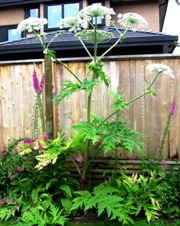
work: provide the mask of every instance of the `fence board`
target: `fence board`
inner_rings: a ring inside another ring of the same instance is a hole
[[[161,138],[164,130],[172,101],[175,95],[177,102],[177,111],[175,117],[172,119],[165,145],[163,156],[167,159],[172,159],[176,158],[180,159],[180,141],[179,137],[180,131],[180,121],[179,106],[180,102],[179,98],[180,94],[180,58],[176,56],[174,57],[157,56],[153,58],[147,56],[137,58],[133,56],[125,59],[121,58],[108,58],[104,60],[104,69],[111,81],[109,89],[103,85],[95,90],[92,96],[92,112],[105,117],[109,115],[111,111],[112,101],[112,96],[105,94],[109,90],[115,91],[119,88],[125,101],[129,101],[136,96],[141,94],[148,86],[154,77],[149,75],[146,72],[147,65],[153,63],[162,63],[171,67],[175,71],[176,81],[166,76],[161,76],[153,87],[153,90],[158,94],[158,98],[150,95],[144,97],[133,104],[129,108],[122,111],[121,115],[128,123],[131,127],[141,132],[145,137],[146,154],[149,156],[157,157],[159,153],[155,149],[158,142]],[[31,135],[32,129],[32,116],[34,100],[34,91],[32,85],[33,62],[10,62],[6,63],[0,62],[0,93],[1,97],[0,102],[0,148],[8,144],[12,139]],[[71,125],[80,121],[86,120],[87,106],[87,97],[84,91],[73,94],[68,100],[63,100],[57,109],[53,103],[53,129],[54,137],[56,136],[58,129],[64,130],[67,137],[71,134]],[[52,85],[53,89],[52,92],[54,97],[61,91],[63,81],[72,78],[69,72],[60,65],[53,63],[52,73],[53,75]],[[81,59],[81,61],[73,60],[71,62],[64,58],[64,63],[68,65],[79,78],[83,79],[87,71],[86,66],[88,59]],[[124,151],[121,156],[126,159],[138,159],[142,156],[137,152],[132,155]],[[36,65],[38,76],[42,76],[44,70],[42,61],[38,61]],[[76,82],[73,78],[71,81]],[[45,100],[45,95],[42,96]]]
[[[178,92],[177,90],[179,79],[174,80],[164,74],[158,78],[158,80],[153,87],[154,92],[156,92],[158,96],[156,97],[149,95],[142,98],[130,106],[128,110],[123,110],[122,115],[127,121],[131,127],[142,133],[145,137],[146,154],[150,157],[158,157],[158,151],[155,150],[157,145],[161,138],[165,127],[172,100],[176,96],[178,102]],[[141,94],[150,84],[154,77],[147,74],[146,69],[147,65],[153,63],[162,63],[171,67],[176,73],[179,69],[179,59],[146,59],[114,60],[108,61],[104,61],[104,69],[111,80],[110,89],[116,91],[119,86],[123,96],[126,101],[128,101]],[[67,100],[63,101],[62,102],[59,108],[59,115],[58,120],[61,129],[67,131],[71,123],[76,123],[79,121],[85,120],[86,116],[86,94],[81,92],[82,93],[77,93]],[[169,129],[168,136],[165,142],[163,155],[166,159],[174,157],[179,158],[179,148],[180,141],[177,137],[177,135],[180,131],[178,126],[174,127],[179,120],[179,111],[178,109],[175,117],[172,121],[171,127]],[[92,100],[92,112],[103,116],[107,116],[110,114],[111,102],[111,98],[105,94],[108,90],[103,84],[99,89],[95,89]],[[72,70],[76,75],[80,66],[78,61],[71,62],[65,62]],[[138,152],[134,152],[132,156],[127,152],[122,154],[123,158],[138,159],[142,156]],[[62,71],[61,78],[67,80],[71,77],[67,71],[63,69],[57,69]],[[80,117],[78,117],[78,112],[76,116],[74,110],[80,111]],[[84,63],[84,67],[87,62],[86,60]],[[56,65],[57,68],[62,66]],[[57,93],[61,91],[57,89]],[[66,135],[71,134],[66,132]],[[82,60],[81,64],[83,64]]]

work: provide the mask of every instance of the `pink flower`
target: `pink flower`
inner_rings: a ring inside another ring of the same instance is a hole
[[[24,144],[31,144],[35,142],[37,138],[36,136],[35,138],[31,139],[26,139],[24,140]]]
[[[5,155],[6,150],[4,147],[1,151],[2,156],[4,153]]]
[[[170,112],[170,113],[172,117],[175,115],[176,109],[176,101],[174,97],[171,107]]]
[[[102,141],[99,141],[95,143],[94,142],[93,146],[98,147],[102,144]]]
[[[39,150],[43,150],[44,148],[40,142],[38,142],[38,148]]]
[[[48,140],[48,135],[46,134],[45,133],[43,138],[46,143]]]
[[[18,172],[23,172],[24,170],[24,169],[18,166],[17,169]]]
[[[161,147],[161,142],[159,141],[158,140],[156,147],[156,148],[157,153],[160,149]]]
[[[43,76],[40,84],[41,91],[41,93],[45,85],[45,76]]]
[[[82,163],[84,162],[84,158],[81,156],[82,157],[77,157],[75,158],[77,162]]]
[[[33,151],[31,152],[35,152],[35,149],[31,143],[30,145],[29,145],[31,150]]]
[[[6,203],[4,201],[0,200],[0,206],[2,206]]]
[[[33,83],[35,92],[41,92],[41,89],[38,77],[37,78],[37,74],[35,70],[36,69],[34,69],[32,77],[33,77]]]
[[[8,172],[8,177],[11,182],[13,179],[11,171],[9,174]]]

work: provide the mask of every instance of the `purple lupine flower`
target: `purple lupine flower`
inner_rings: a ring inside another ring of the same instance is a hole
[[[175,115],[176,109],[176,99],[174,98],[170,109],[170,113],[172,117]]]
[[[18,166],[16,170],[19,172],[23,172],[24,170],[24,169]]]
[[[6,149],[6,148],[3,148],[1,151],[2,156],[4,153],[5,155]]]
[[[34,69],[32,77],[33,77],[33,81],[34,89],[36,93],[39,92],[41,92],[41,89],[38,77],[37,78],[37,74],[35,70],[36,69]]]
[[[84,158],[81,156],[82,157],[77,157],[75,158],[77,162],[82,163],[84,162]]]
[[[8,172],[8,177],[11,182],[13,179],[11,171],[9,174]]]
[[[39,150],[43,150],[44,148],[40,142],[38,142],[38,148]]]
[[[44,141],[47,142],[48,140],[48,135],[45,133],[43,137]]]

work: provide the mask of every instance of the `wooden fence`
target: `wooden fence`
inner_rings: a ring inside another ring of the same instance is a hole
[[[157,143],[161,140],[173,98],[176,98],[177,104],[177,110],[175,116],[171,121],[171,125],[169,129],[163,152],[163,156],[167,159],[180,159],[180,112],[179,106],[180,104],[180,92],[179,88],[180,84],[180,56],[164,55],[146,56],[108,57],[104,59],[104,70],[111,80],[110,86],[108,89],[103,85],[94,91],[92,99],[93,103],[92,108],[92,112],[103,116],[108,116],[111,111],[111,96],[106,93],[110,90],[117,91],[118,86],[123,96],[124,100],[128,101],[139,95],[148,87],[154,76],[147,74],[146,69],[147,65],[154,63],[162,63],[172,68],[176,79],[170,77],[165,75],[160,76],[152,89],[158,96],[147,95],[142,98],[123,111],[121,116],[128,122],[131,127],[143,134],[145,138],[146,152],[147,156],[158,157]],[[48,134],[55,137],[57,133],[58,129],[64,130],[67,137],[71,132],[70,126],[75,123],[86,119],[87,104],[87,96],[83,91],[75,93],[68,99],[63,100],[57,109],[51,99],[61,91],[63,80],[73,79],[69,72],[60,65],[45,60],[34,60],[36,61],[11,62],[0,62],[0,85],[1,83],[0,93],[1,97],[0,102],[0,148],[4,147],[13,139],[26,136],[31,136],[33,106],[34,104],[34,90],[32,84],[32,75],[35,62],[37,74],[41,77],[46,67],[48,67],[46,78],[46,90],[43,94],[44,103],[46,115]],[[86,65],[88,59],[62,59],[65,64],[82,80],[87,72]],[[138,159],[142,157],[138,152],[134,152],[132,156],[126,152],[122,156],[126,159]]]

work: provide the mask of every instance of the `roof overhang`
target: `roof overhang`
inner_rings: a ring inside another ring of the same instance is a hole
[[[174,36],[161,33],[157,32],[137,31],[135,32],[129,30],[126,37],[122,43],[118,43],[114,49],[107,54],[110,55],[125,55],[132,54],[130,55],[141,54],[153,54],[172,53],[175,47],[174,42],[178,40],[178,36]],[[24,59],[41,58],[43,57],[43,49],[35,38],[34,36],[29,38],[25,38],[12,42],[8,42],[0,43],[0,60]],[[66,31],[64,34],[61,34],[54,39],[48,47],[56,52],[58,57],[70,57],[87,56],[87,55],[82,45],[78,39],[71,33]],[[114,32],[114,38],[107,42],[102,43],[98,45],[98,54],[100,55],[106,50],[114,44],[118,39],[117,35],[114,29],[110,28],[108,29]],[[47,43],[54,37],[55,33],[56,32],[52,32],[47,34],[46,39],[43,41]],[[92,43],[86,43],[88,50],[93,54],[94,47]]]
[[[0,8],[5,7],[20,5],[34,4],[37,3],[52,2],[55,0],[0,0]]]

